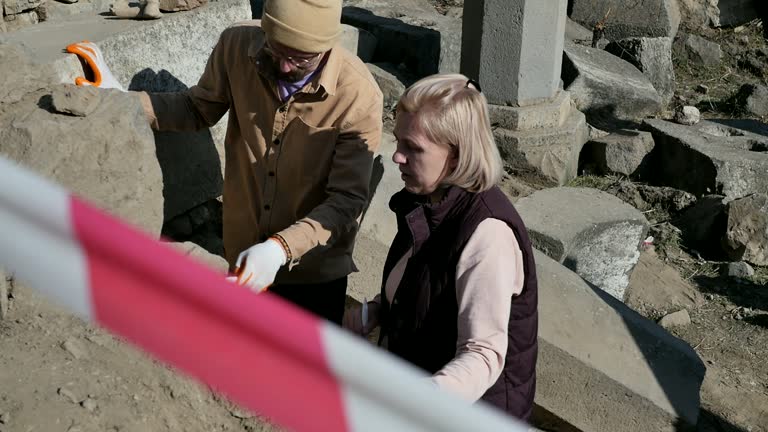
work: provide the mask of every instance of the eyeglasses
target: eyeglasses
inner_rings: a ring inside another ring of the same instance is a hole
[[[321,57],[323,53],[319,53],[312,55],[309,57],[303,57],[289,56],[277,49],[271,46],[267,40],[263,48],[266,53],[277,60],[285,60],[298,69],[306,69],[312,67],[316,60]]]

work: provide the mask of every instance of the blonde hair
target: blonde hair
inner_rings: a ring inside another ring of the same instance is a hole
[[[460,74],[438,74],[421,79],[408,88],[399,100],[396,111],[417,114],[416,118],[426,136],[433,142],[456,147],[458,154],[458,162],[455,170],[443,180],[443,184],[459,186],[471,192],[481,192],[489,189],[500,181],[503,169],[501,159],[491,129],[486,98],[474,85],[469,84],[468,78]]]

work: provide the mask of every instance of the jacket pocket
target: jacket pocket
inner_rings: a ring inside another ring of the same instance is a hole
[[[333,160],[335,146],[338,134],[337,128],[331,127],[316,127],[307,123],[300,117],[296,117],[289,124],[283,133],[283,142],[284,148],[281,154],[281,165],[294,175],[314,186],[324,185],[327,181]]]

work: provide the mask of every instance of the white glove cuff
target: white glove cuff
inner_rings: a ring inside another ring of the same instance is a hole
[[[270,239],[264,243],[270,256],[270,257],[274,257],[279,261],[281,265],[285,265],[287,261],[287,256],[283,247],[278,240],[274,239]]]

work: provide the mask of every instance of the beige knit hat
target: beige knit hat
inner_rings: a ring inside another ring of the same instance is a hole
[[[341,32],[341,18],[342,0],[266,0],[263,11],[262,22],[262,27],[269,39],[287,47],[300,51],[311,53],[325,52],[332,48]]]

